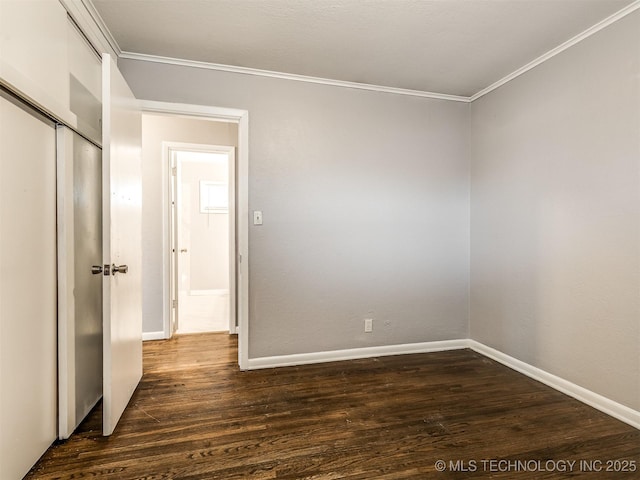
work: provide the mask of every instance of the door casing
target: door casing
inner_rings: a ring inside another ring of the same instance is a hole
[[[246,110],[178,103],[151,101],[141,101],[140,105],[143,113],[150,113],[197,118],[234,123],[238,125],[238,148],[236,156],[236,248],[237,302],[238,363],[241,370],[248,370],[249,306],[249,238],[248,234],[249,222],[248,187],[249,137],[249,112]],[[168,158],[163,158],[162,171],[163,191],[163,300],[163,321],[165,338],[170,338],[171,318],[170,237],[169,182],[170,175]]]

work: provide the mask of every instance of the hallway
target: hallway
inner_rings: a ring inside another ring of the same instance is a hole
[[[204,295],[191,295],[185,294],[180,299],[180,308],[179,325],[176,334],[206,333],[209,332],[228,332],[229,328],[229,293],[215,293]]]

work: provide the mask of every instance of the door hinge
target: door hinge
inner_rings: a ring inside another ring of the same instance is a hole
[[[177,308],[177,300],[173,299],[172,302],[172,308],[175,308],[173,309]]]
[[[172,167],[171,172],[172,176],[176,176],[177,174],[177,167]]]

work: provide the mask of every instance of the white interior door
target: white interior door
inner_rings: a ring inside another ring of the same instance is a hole
[[[139,106],[127,84],[109,55],[104,54],[103,62],[103,263],[111,267],[103,286],[104,331],[103,340],[103,435],[110,435],[114,430],[142,375],[141,226],[141,112]]]
[[[168,147],[171,177],[169,208],[171,212],[171,259],[172,325],[178,325],[171,333],[190,333],[228,331],[236,334],[235,219],[235,176],[234,147],[193,144],[174,144]]]

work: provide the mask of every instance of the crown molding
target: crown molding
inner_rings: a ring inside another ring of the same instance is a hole
[[[122,52],[117,42],[102,19],[91,0],[59,0],[69,15],[98,54],[107,53],[118,59]]]
[[[627,6],[506,76],[469,97],[361,83],[266,70],[166,57],[132,52],[122,51],[93,4],[90,0],[59,0],[86,35],[91,43],[99,50],[111,53],[118,58],[226,72],[341,87],[385,93],[468,103],[477,100],[593,35],[619,20],[640,9],[640,0],[636,0]]]
[[[544,54],[527,64],[473,95],[469,99],[471,103],[534,68],[600,31],[619,20],[639,9],[640,9],[640,0],[636,0],[624,8],[594,25],[560,45]]]
[[[119,57],[123,59],[127,59],[210,70],[288,80],[334,86],[387,93],[469,103],[469,97],[437,93],[376,85],[295,74],[266,70],[220,64],[152,55],[123,51]]]
[[[91,0],[79,0],[85,8],[88,11],[96,26],[110,47],[118,57],[123,53],[121,49],[94,5]]]

